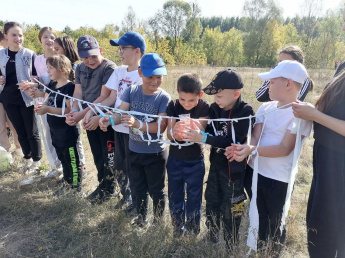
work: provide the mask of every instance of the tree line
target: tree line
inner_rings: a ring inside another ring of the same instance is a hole
[[[146,20],[138,20],[134,10],[130,5],[120,25],[108,24],[99,30],[88,26],[82,26],[74,31],[67,25],[58,35],[67,35],[76,40],[84,34],[90,34],[96,37],[103,50],[103,55],[119,64],[117,52],[109,44],[109,38],[118,38],[126,32],[134,30],[143,34],[146,39],[148,52],[158,52],[169,65],[198,65],[231,66],[273,67],[277,61],[277,50],[289,44],[299,45],[305,52],[305,66],[313,68],[320,68],[333,67],[335,60],[342,61],[345,51],[344,37],[341,31],[342,22],[342,10],[328,10],[324,16],[320,16],[320,0],[306,0],[304,5],[303,16],[283,18],[282,11],[274,0],[247,0],[244,5],[242,17],[203,17],[197,1],[189,2],[181,0],[167,0],[154,16]],[[24,24],[25,46],[40,54],[43,50],[37,38],[40,26]],[[0,21],[1,27],[5,21]]]

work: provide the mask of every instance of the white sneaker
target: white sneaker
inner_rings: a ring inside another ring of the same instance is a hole
[[[31,175],[35,174],[37,173],[39,168],[41,164],[41,161],[33,161],[30,167],[27,169],[26,174]]]
[[[62,174],[62,167],[56,167],[58,168],[54,168],[49,172],[45,175],[45,178],[50,178],[60,176],[58,175]]]
[[[24,163],[23,165],[19,170],[20,173],[25,173],[31,165],[32,163],[32,159],[24,159],[23,157]]]

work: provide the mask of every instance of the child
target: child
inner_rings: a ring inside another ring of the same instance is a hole
[[[132,175],[132,187],[136,196],[136,208],[139,215],[134,222],[140,227],[148,226],[147,214],[148,212],[148,192],[153,200],[154,218],[154,222],[158,222],[162,217],[165,206],[165,198],[164,189],[166,158],[166,145],[161,142],[152,142],[149,144],[140,137],[141,132],[146,140],[150,137],[153,140],[157,139],[157,131],[161,132],[160,137],[166,128],[167,120],[165,117],[158,123],[157,118],[143,115],[120,115],[116,113],[115,116],[111,116],[114,120],[114,124],[118,124],[122,123],[129,127],[129,168]],[[143,81],[142,85],[132,85],[125,90],[121,98],[122,102],[118,108],[127,111],[133,111],[140,112],[145,114],[165,116],[167,107],[170,97],[168,93],[160,88],[163,80],[163,75],[166,75],[166,69],[162,58],[157,53],[150,53],[143,56],[141,60],[138,72]],[[101,128],[106,128],[109,123],[109,117],[103,117],[100,121]]]
[[[196,143],[190,146],[186,146],[179,149],[178,146],[170,145],[169,155],[167,163],[168,183],[168,190],[169,204],[174,230],[174,236],[181,236],[186,230],[196,235],[200,232],[200,222],[203,182],[205,170],[203,151],[201,144]],[[177,80],[177,90],[179,98],[170,102],[167,109],[167,116],[178,117],[179,115],[188,114],[192,119],[204,118],[208,118],[209,110],[209,103],[201,99],[203,94],[202,89],[202,79],[196,74],[184,74]],[[179,131],[184,130],[183,121],[177,122],[168,118],[168,126],[167,135],[170,140],[182,140],[180,136],[184,133]],[[199,121],[202,126],[202,131],[206,127],[207,121]],[[173,129],[173,138],[170,133],[170,129]],[[185,202],[185,193],[187,190],[187,199]]]
[[[79,59],[77,49],[73,40],[73,39],[68,36],[62,36],[64,37],[59,37],[54,40],[53,48],[54,52],[54,55],[59,55],[57,54],[65,55],[71,62],[73,71],[74,70],[76,70],[76,63]]]
[[[2,147],[4,147],[9,154],[13,162],[11,151],[10,153],[10,151],[11,145],[7,129],[7,125],[8,125],[12,133],[13,138],[16,149],[15,153],[21,156],[23,156],[19,141],[18,140],[18,136],[14,128],[5,111],[2,103],[0,101],[0,143]],[[7,41],[1,29],[0,32],[0,49],[2,49],[8,47]]]
[[[345,237],[344,233],[345,229],[345,168],[344,164],[345,150],[345,114],[344,110],[345,96],[345,72],[343,71],[328,84],[318,100],[315,108],[310,104],[301,103],[299,104],[293,104],[294,115],[300,118],[314,121],[314,139],[315,139],[313,151],[313,177],[308,202],[306,219],[308,247],[309,254],[311,258],[327,257],[345,257]]]
[[[210,144],[212,147],[210,157],[210,168],[205,195],[206,203],[206,215],[209,241],[216,244],[219,240],[220,221],[223,221],[224,238],[227,244],[227,248],[231,248],[231,243],[236,243],[238,231],[244,208],[244,201],[246,198],[243,187],[243,181],[245,173],[246,161],[229,163],[224,154],[224,149],[232,143],[236,142],[245,143],[247,139],[247,134],[249,126],[249,120],[245,119],[231,124],[231,121],[225,121],[213,122],[214,130],[212,125],[208,125],[205,132],[198,130],[191,130],[183,140],[190,142],[200,142]],[[238,72],[232,69],[226,69],[216,74],[210,84],[204,90],[205,94],[214,95],[215,102],[210,106],[210,119],[234,119],[253,115],[253,110],[251,106],[245,102],[241,100],[241,90],[243,87],[243,82],[242,78]],[[231,132],[234,131],[235,135]]]
[[[33,107],[33,99],[25,92],[19,90],[17,84],[23,81],[28,81],[32,75],[36,75],[36,71],[34,65],[34,61],[37,55],[32,51],[22,46],[24,38],[21,26],[16,22],[8,22],[4,24],[4,34],[8,44],[8,48],[0,49],[0,102],[2,103],[7,114],[17,132],[19,141],[24,155],[24,165],[20,170],[28,174],[33,173],[39,168],[42,155],[41,148],[41,141],[37,127],[37,123]]]
[[[136,32],[127,32],[119,39],[114,39],[110,40],[110,44],[114,46],[119,46],[118,51],[122,61],[123,65],[116,68],[110,77],[105,86],[112,91],[108,98],[101,103],[104,105],[108,105],[116,99],[115,108],[119,107],[122,101],[121,98],[125,89],[133,85],[142,85],[142,80],[138,72],[138,67],[140,64],[140,60],[145,52],[146,48],[145,40],[142,35]],[[131,191],[130,187],[132,187],[128,161],[129,151],[128,145],[129,141],[129,129],[121,124],[113,126],[115,133],[115,170],[116,178],[120,186],[122,197],[119,203],[114,207],[117,209],[124,207],[126,208],[126,213],[129,214],[135,210],[134,202],[135,204],[135,198],[134,191]]]
[[[57,36],[56,32],[50,27],[43,27],[38,34],[38,38],[44,50],[44,54],[37,56],[34,63],[37,73],[38,79],[47,86],[50,82],[50,78],[48,74],[46,62],[46,58],[47,58],[53,55],[53,45],[54,41]],[[43,142],[51,169],[51,171],[47,173],[46,177],[52,177],[62,173],[62,166],[52,142],[49,126],[47,119],[47,115],[41,116],[43,124],[45,129],[45,134],[39,125],[40,132],[43,138]]]
[[[115,193],[113,184],[114,178],[112,170],[114,159],[114,137],[111,127],[106,133],[98,128],[99,116],[85,116],[90,108],[83,104],[83,110],[79,110],[79,106],[77,100],[73,104],[72,111],[66,115],[66,123],[74,127],[83,118],[82,127],[87,130],[87,134],[94,160],[98,173],[99,186],[87,197],[91,202],[100,204],[108,200]],[[110,90],[104,86],[113,72],[116,66],[115,64],[101,55],[99,44],[93,36],[85,35],[78,39],[77,46],[79,55],[83,62],[78,65],[76,70],[75,89],[72,97],[94,103],[100,103],[109,96]]]
[[[63,101],[64,97],[55,93],[50,93],[47,102],[42,105],[42,103],[37,103],[35,110],[37,114],[42,115],[48,113],[47,120],[49,125],[52,138],[52,143],[61,162],[62,163],[64,183],[61,189],[57,190],[53,195],[58,195],[68,193],[72,188],[77,194],[81,194],[81,170],[79,161],[79,157],[76,146],[79,135],[78,129],[74,126],[68,126],[65,122],[65,117],[58,117],[50,114],[64,115],[70,111],[70,104],[68,100],[63,114]],[[57,55],[47,58],[47,65],[48,71],[51,81],[49,84],[49,88],[54,91],[58,91],[63,94],[70,96],[72,96],[74,91],[74,83],[72,82],[74,78],[74,72],[68,58],[62,55]]]
[[[258,110],[257,114],[269,112],[264,116],[257,116],[253,131],[250,145],[234,145],[228,148],[226,154],[230,160],[240,161],[246,158],[250,154],[258,153],[258,176],[256,198],[256,202],[259,219],[259,230],[258,228],[259,240],[266,242],[270,239],[272,242],[272,256],[278,256],[285,240],[286,234],[285,228],[282,232],[280,229],[282,214],[286,199],[288,183],[290,179],[290,174],[292,170],[292,164],[296,139],[296,135],[291,132],[293,126],[294,118],[291,106],[285,107],[290,103],[295,102],[304,81],[307,77],[307,73],[303,65],[296,61],[285,60],[279,63],[274,69],[267,73],[258,74],[261,79],[270,79],[269,90],[269,97],[274,101],[262,104]],[[308,137],[312,126],[310,121],[302,120],[301,127],[301,133],[302,137]],[[248,164],[254,169],[254,163],[252,158]]]
[[[62,36],[64,37],[59,37],[54,40],[54,54],[56,55],[60,54],[66,56],[70,61],[72,65],[72,69],[75,71],[76,70],[76,66],[75,61],[76,63],[79,59],[77,49],[73,40],[73,39],[67,36]],[[79,123],[75,126],[77,126],[79,133],[78,141],[77,142],[77,146],[82,174],[84,179],[86,175],[85,168],[86,161],[85,163],[85,157],[84,150],[81,138],[80,137],[80,123]]]

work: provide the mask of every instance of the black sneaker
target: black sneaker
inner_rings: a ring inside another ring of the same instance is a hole
[[[67,184],[69,183],[64,182],[62,187],[53,193],[54,196],[58,196],[65,195],[71,192],[72,188],[71,185]]]
[[[133,218],[132,226],[133,226],[135,231],[139,231],[147,229],[149,227],[149,223],[147,217],[145,219],[143,215],[139,214],[134,220]]]
[[[90,200],[95,200],[95,199],[99,198],[100,191],[100,187],[99,186],[89,195],[88,195],[87,199]]]
[[[138,216],[137,210],[134,204],[132,203],[130,203],[124,210],[127,217],[132,218],[136,217],[137,216]]]

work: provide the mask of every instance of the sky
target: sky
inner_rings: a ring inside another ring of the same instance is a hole
[[[165,0],[129,0],[125,1],[113,0],[57,0],[53,1],[49,0],[3,0],[1,16],[0,20],[16,21],[22,24],[39,24],[41,27],[48,26],[60,31],[68,24],[73,30],[83,26],[90,26],[100,30],[107,24],[113,23],[121,27],[121,22],[128,10],[128,6],[132,6],[137,17],[142,20],[152,17],[164,4]],[[241,16],[245,0],[196,0],[201,8],[202,17],[220,16],[224,17]],[[305,0],[274,0],[282,8],[284,17],[294,17],[296,14],[301,16],[303,13],[303,4]],[[323,9],[324,13],[328,9],[336,9],[342,7],[343,0],[310,0],[313,1],[323,1]]]

